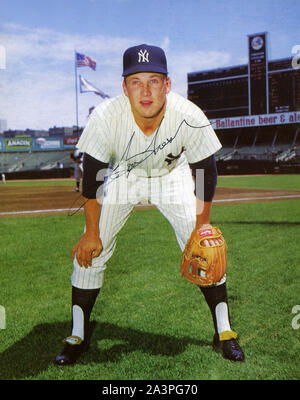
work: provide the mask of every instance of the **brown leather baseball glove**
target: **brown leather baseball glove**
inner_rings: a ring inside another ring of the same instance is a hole
[[[217,283],[224,276],[227,265],[227,246],[221,231],[218,227],[211,227],[211,228],[199,230],[198,229],[194,229],[186,245],[182,255],[181,264],[181,275],[191,282],[201,286],[209,286]]]

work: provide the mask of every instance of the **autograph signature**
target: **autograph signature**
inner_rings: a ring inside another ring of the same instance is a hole
[[[139,153],[129,156],[130,151],[135,132],[133,132],[128,143],[124,152],[120,160],[113,169],[110,178],[115,179],[125,174],[128,176],[131,171],[151,156],[155,155],[174,140],[178,134],[184,123],[191,128],[197,129],[198,128],[203,128],[211,124],[200,126],[192,126],[184,119],[179,125],[174,135],[167,138],[161,143],[157,144],[157,138],[163,119],[156,131],[154,136],[148,147],[143,151]],[[120,161],[127,161],[127,167],[125,171],[124,170],[120,171]],[[130,161],[138,156],[144,156],[138,161]]]

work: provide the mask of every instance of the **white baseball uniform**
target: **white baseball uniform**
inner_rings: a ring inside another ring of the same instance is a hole
[[[146,136],[140,129],[134,119],[128,98],[123,94],[113,99],[106,100],[97,106],[92,113],[77,145],[78,150],[87,153],[100,161],[107,163],[113,161],[105,187],[99,224],[103,249],[99,257],[93,258],[91,267],[85,268],[79,266],[74,256],[74,268],[71,280],[73,286],[84,289],[95,289],[102,286],[103,276],[108,259],[112,256],[116,243],[116,236],[127,220],[134,206],[143,200],[147,200],[157,207],[160,211],[169,221],[174,230],[179,245],[182,251],[195,225],[196,211],[196,204],[194,192],[194,184],[188,163],[194,163],[202,160],[210,156],[220,149],[221,145],[214,131],[205,115],[196,105],[174,92],[170,92],[167,96],[167,101],[165,115],[158,129],[150,136]]]

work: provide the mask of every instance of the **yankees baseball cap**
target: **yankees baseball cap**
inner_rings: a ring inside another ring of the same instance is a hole
[[[165,54],[163,50],[159,47],[145,44],[140,45],[128,48],[124,53],[123,58],[123,72],[122,76],[127,76],[139,72],[155,72],[164,74],[168,75],[167,66],[167,62]]]

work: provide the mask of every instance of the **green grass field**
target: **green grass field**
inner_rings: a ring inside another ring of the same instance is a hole
[[[276,175],[246,176],[220,176],[218,179],[218,187],[244,188],[255,189],[280,190],[296,190],[300,191],[300,175],[294,174],[296,175]]]
[[[300,190],[300,175],[294,174],[296,175],[273,175],[253,176],[249,176],[245,177],[236,175],[228,176],[219,176],[218,181],[218,186],[221,187],[249,188],[262,189],[267,189],[294,190]],[[58,180],[30,180],[8,181],[5,183],[9,186],[74,186],[74,179],[60,179]]]
[[[231,363],[212,351],[213,325],[209,310],[199,289],[179,276],[180,251],[170,225],[157,210],[135,211],[119,235],[116,251],[108,263],[104,284],[92,313],[94,328],[90,350],[73,366],[62,368],[53,365],[54,356],[61,350],[61,339],[70,333],[70,277],[72,270],[70,251],[82,231],[84,216],[77,214],[71,217],[65,215],[0,219],[1,246],[1,282],[0,303],[6,310],[6,329],[0,329],[0,379],[19,380],[294,380],[300,379],[299,358],[300,332],[291,308],[300,304],[299,291],[300,265],[299,248],[300,200],[213,206],[212,222],[222,229],[229,246],[227,281],[232,328],[237,332],[246,357],[245,363]],[[233,187],[270,188],[275,189],[296,188],[299,176],[220,178],[219,185],[240,185]]]

